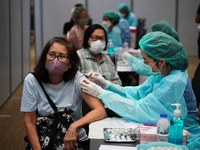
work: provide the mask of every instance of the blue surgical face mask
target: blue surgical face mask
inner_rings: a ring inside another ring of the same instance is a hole
[[[159,71],[159,72],[155,72],[157,73],[153,72],[152,68],[158,61],[158,60],[151,66],[147,65],[143,63],[143,66],[145,70],[146,70],[149,75],[155,75],[153,76],[159,75],[162,73],[160,72],[162,68],[163,66],[161,68]]]

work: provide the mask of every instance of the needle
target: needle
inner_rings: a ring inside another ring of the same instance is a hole
[[[101,67],[101,65],[96,72],[98,73],[100,71]]]

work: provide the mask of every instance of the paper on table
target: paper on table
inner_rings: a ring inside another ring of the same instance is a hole
[[[114,146],[110,145],[100,145],[100,146],[99,150],[137,150],[137,148],[136,147],[132,147],[120,146],[116,146],[112,145]]]
[[[145,126],[143,124],[134,122],[123,118],[115,118],[115,121],[116,119],[119,123],[124,125],[124,127],[131,128],[135,128],[139,126]]]

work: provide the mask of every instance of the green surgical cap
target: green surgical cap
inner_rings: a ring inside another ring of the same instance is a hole
[[[111,10],[109,10],[105,12],[104,15],[105,16],[111,19],[114,19],[116,21],[114,22],[119,22],[120,18],[118,14],[118,13],[115,12]]]
[[[166,61],[166,63],[167,63],[171,64],[174,70],[186,70],[189,64],[187,56],[182,44],[172,37],[162,32],[158,31],[154,32],[152,32],[145,35],[142,38],[139,42],[140,48],[141,46],[142,51],[150,57],[154,59],[158,59],[158,60],[162,59]]]
[[[155,31],[160,31],[165,33],[171,36],[177,40],[177,41],[181,41],[179,40],[179,36],[175,29],[166,21],[160,21],[155,23],[151,26],[151,30],[154,32]]]
[[[120,10],[121,10],[125,12],[130,12],[130,10],[129,6],[125,3],[121,3],[121,5],[120,3],[118,7],[119,9]]]

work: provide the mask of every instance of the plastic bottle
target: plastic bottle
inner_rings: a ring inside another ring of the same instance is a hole
[[[113,46],[112,39],[109,39],[108,42],[108,54],[110,54],[114,53],[114,47]]]
[[[124,46],[126,52],[129,48],[129,45],[127,41],[128,40],[124,40],[123,46]]]
[[[118,61],[122,61],[123,60],[122,56],[123,52],[123,47],[124,46],[120,45],[118,51]]]
[[[179,106],[182,104],[176,103],[174,104],[170,104],[177,107],[176,108],[174,112],[174,117],[171,119],[170,124],[169,142],[172,143],[180,145],[182,145],[183,132],[183,128],[184,122],[180,117],[181,115],[181,111],[179,110]]]
[[[157,141],[160,142],[168,142],[169,132],[169,126],[170,126],[169,122],[167,118],[167,114],[160,114],[160,118],[157,123]]]

